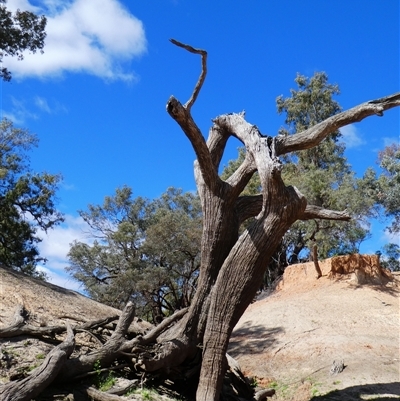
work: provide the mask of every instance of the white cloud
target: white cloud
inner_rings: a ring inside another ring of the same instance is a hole
[[[400,245],[400,241],[399,234],[397,233],[392,233],[387,229],[385,229],[383,233],[382,238],[386,243],[395,243]]]
[[[46,233],[42,232],[38,235],[43,239],[39,246],[40,255],[48,260],[45,267],[53,271],[63,271],[68,264],[67,255],[69,251],[71,243],[76,240],[82,242],[90,242],[88,239],[88,233],[89,229],[87,225],[81,217],[74,217],[66,214],[64,223],[50,230]]]
[[[83,291],[82,285],[70,276],[66,274],[62,274],[61,272],[56,272],[47,268],[46,266],[38,265],[36,270],[46,273],[47,277],[48,277],[47,281],[58,286],[76,291],[82,293]]]
[[[348,149],[350,148],[354,148],[360,146],[365,143],[358,131],[355,125],[351,124],[340,128],[340,131],[343,137],[343,141]]]
[[[67,113],[68,111],[66,107],[57,101],[54,101],[50,102],[46,99],[40,96],[35,96],[34,101],[35,106],[39,108],[40,110],[45,112],[49,114],[63,113]]]
[[[38,234],[43,241],[38,244],[40,255],[48,260],[45,265],[38,265],[37,269],[46,273],[49,278],[48,282],[77,291],[82,292],[82,288],[81,284],[73,279],[65,270],[68,265],[68,260],[67,255],[69,251],[71,242],[76,241],[91,243],[88,237],[88,233],[89,229],[87,225],[81,217],[76,217],[66,214],[64,223],[47,232],[47,234],[43,232]]]
[[[47,112],[47,113],[51,114],[51,110],[49,105],[46,99],[45,99],[41,97],[37,96],[35,99],[35,105],[40,109],[43,111]]]
[[[81,217],[76,217],[66,214],[64,223],[50,230],[46,233],[42,232],[38,233],[42,241],[38,245],[39,251],[41,256],[47,259],[46,264],[37,266],[39,271],[45,272],[48,276],[51,283],[67,288],[82,292],[82,288],[79,282],[75,281],[70,275],[66,273],[65,268],[69,265],[67,255],[69,251],[71,243],[76,240],[81,242],[92,243],[88,236],[89,228]]]
[[[16,78],[30,76],[44,77],[61,75],[65,72],[82,72],[108,79],[116,79],[131,80],[135,79],[135,74],[131,71],[125,72],[120,64],[146,53],[146,40],[143,24],[116,0],[77,0],[71,1],[43,0],[39,2],[41,9],[35,8],[27,0],[8,0],[7,7],[12,8],[31,9],[39,14],[44,13],[47,18],[46,36],[44,54],[26,54],[23,61],[19,61],[15,58],[8,57],[3,60],[4,67],[8,68]]]

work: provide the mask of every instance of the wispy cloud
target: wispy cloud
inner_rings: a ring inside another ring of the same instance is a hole
[[[14,97],[11,97],[11,102],[12,106],[10,111],[0,110],[1,118],[6,118],[12,121],[16,125],[20,125],[24,124],[27,119],[38,119],[38,115],[29,110],[25,102]]]
[[[16,78],[20,77],[35,76],[40,77],[59,76],[66,72],[82,72],[108,79],[119,79],[131,81],[136,78],[134,72],[124,70],[123,62],[128,61],[145,53],[147,46],[144,28],[142,22],[132,14],[117,0],[43,0],[36,2],[37,6],[32,5],[28,0],[8,0],[7,7],[14,10],[18,8],[31,10],[37,13],[46,15],[48,23],[46,28],[47,36],[45,42],[44,54],[26,54],[23,61],[19,61],[15,58],[7,57],[2,64],[10,70]]]
[[[34,103],[37,108],[46,113],[51,114],[65,113],[67,112],[67,108],[63,105],[57,101],[50,102],[46,99],[40,96],[36,96],[34,99]]]
[[[354,148],[360,146],[366,142],[362,139],[362,138],[355,125],[350,124],[339,129],[343,137],[343,140],[347,148]]]
[[[11,96],[11,106],[9,110],[0,110],[0,118],[6,118],[12,121],[16,125],[24,125],[26,121],[32,119],[36,120],[40,118],[40,113],[55,114],[64,113],[68,112],[67,108],[58,101],[49,101],[41,96],[37,96],[33,99],[26,99],[21,100]]]
[[[389,145],[395,144],[399,144],[400,142],[400,137],[383,137],[384,147],[391,146]]]
[[[38,108],[47,113],[51,114],[52,111],[51,110],[49,105],[48,104],[47,100],[41,97],[37,96],[35,99],[35,104]]]
[[[65,273],[60,272],[56,272],[53,270],[51,270],[46,267],[42,265],[37,266],[37,270],[43,272],[47,275],[49,282],[58,286],[76,291],[82,293],[83,289],[81,284]]]

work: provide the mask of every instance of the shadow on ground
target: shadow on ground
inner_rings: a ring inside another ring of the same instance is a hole
[[[229,346],[228,353],[234,357],[240,354],[258,354],[262,353],[274,343],[278,334],[285,331],[282,327],[268,328],[262,325],[255,325],[251,322],[249,322],[239,329],[234,331],[231,338]]]
[[[312,397],[310,401],[339,401],[343,400],[348,401],[375,400],[373,401],[392,401],[396,399],[400,399],[400,382],[394,382],[390,383],[382,383],[361,385],[349,387],[339,390],[332,391],[324,395]]]

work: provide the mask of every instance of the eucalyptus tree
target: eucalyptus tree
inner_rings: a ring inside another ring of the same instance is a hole
[[[173,40],[174,44],[201,56],[202,66],[200,77],[188,101],[183,104],[172,95],[166,103],[167,112],[180,127],[192,145],[196,159],[194,167],[203,220],[197,288],[189,307],[181,309],[166,319],[147,334],[128,337],[128,328],[134,317],[135,309],[132,303],[128,302],[114,332],[106,343],[89,353],[46,365],[45,372],[63,384],[93,370],[100,363],[101,367],[110,366],[117,359],[124,358],[135,371],[154,372],[165,375],[181,376],[187,380],[191,375],[198,375],[196,399],[200,401],[219,400],[229,359],[226,355],[229,339],[234,327],[256,294],[268,263],[285,234],[296,221],[319,220],[350,221],[351,217],[346,210],[337,211],[313,204],[298,188],[286,184],[282,175],[283,164],[282,159],[294,152],[305,151],[316,147],[328,136],[342,127],[362,120],[372,115],[382,116],[385,111],[400,105],[400,93],[363,103],[346,111],[337,113],[310,127],[291,135],[268,136],[262,134],[255,124],[249,123],[243,113],[233,113],[220,115],[214,118],[206,140],[193,118],[191,112],[206,77],[206,52]],[[222,179],[218,173],[225,147],[230,137],[235,137],[243,143],[246,153],[243,161],[228,178]],[[255,172],[259,175],[261,190],[259,195],[241,195]],[[5,391],[19,393],[18,383],[4,385]],[[64,347],[73,348],[73,333],[70,329]],[[23,381],[24,388],[35,388],[37,381]],[[250,218],[250,223],[242,232],[240,226]]]
[[[6,0],[0,0],[0,63],[2,63],[4,56],[15,57],[22,61],[23,57],[23,52],[27,50],[33,53],[38,51],[43,52],[44,42],[46,35],[45,29],[47,21],[44,16],[39,16],[32,12],[28,11],[23,11],[17,10],[14,14],[6,8]],[[0,67],[0,77],[5,81],[11,81],[11,72],[6,68]]]
[[[0,264],[5,267],[21,271],[27,274],[39,277],[45,276],[36,269],[38,262],[44,262],[45,258],[39,254],[37,245],[41,240],[38,230],[46,231],[63,221],[63,216],[56,210],[56,194],[61,177],[47,173],[35,173],[30,170],[27,152],[38,143],[37,137],[26,130],[15,128],[10,120],[4,119],[0,122]]]
[[[383,206],[386,216],[392,219],[391,225],[388,228],[390,232],[399,234],[400,230],[400,143],[393,143],[393,144],[386,146],[384,150],[379,153],[379,163],[383,172],[379,177],[379,190],[377,194],[377,201]]]
[[[150,201],[141,197],[133,198],[132,189],[126,186],[117,189],[114,195],[105,197],[103,205],[89,205],[88,211],[81,211],[80,215],[90,227],[90,243],[74,241],[68,254],[70,263],[67,269],[75,279],[82,283],[85,290],[93,299],[121,309],[129,301],[134,302],[137,314],[155,322],[189,305],[194,293],[198,274],[201,231],[201,212],[198,197],[191,193],[183,193],[179,189],[170,188],[158,199]]]

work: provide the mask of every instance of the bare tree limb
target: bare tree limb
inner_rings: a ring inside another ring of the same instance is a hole
[[[50,326],[39,327],[27,324],[26,325],[25,319],[26,311],[22,305],[18,305],[14,314],[14,322],[9,326],[4,327],[0,329],[0,338],[8,338],[23,335],[29,335],[37,337],[52,336],[55,334],[60,334],[68,330],[66,325]],[[78,331],[85,331],[99,327],[109,323],[118,319],[118,315],[87,322],[81,325],[73,326],[73,330]]]
[[[327,220],[347,221],[351,220],[351,216],[348,214],[347,210],[341,211],[335,211],[327,209],[312,205],[307,205],[305,210],[299,219],[300,220],[320,219]]]
[[[207,53],[205,50],[193,48],[192,46],[182,43],[174,39],[170,39],[171,43],[188,51],[192,53],[201,55],[202,63],[202,68],[201,73],[197,82],[194,89],[190,99],[185,103],[184,108],[190,112],[192,106],[196,100],[203,84],[207,73]]]
[[[220,180],[217,173],[217,169],[214,165],[208,148],[205,140],[200,130],[194,121],[191,115],[177,99],[171,96],[167,103],[167,111],[170,115],[179,125],[190,141],[195,152],[202,177],[207,186],[213,189]]]
[[[230,135],[224,130],[220,129],[217,125],[213,124],[209,131],[209,135],[207,141],[207,145],[209,149],[214,167],[214,168],[218,170],[226,145]]]
[[[280,155],[295,151],[313,148],[319,144],[326,136],[340,128],[355,122],[358,122],[371,115],[383,116],[383,111],[400,106],[400,92],[379,99],[370,101],[354,107],[348,110],[333,116],[314,126],[304,131],[294,135],[284,136],[279,136],[275,138],[277,155]]]
[[[230,185],[233,189],[238,196],[244,189],[254,174],[257,170],[256,166],[252,158],[250,153],[246,152],[246,156],[244,161],[239,167],[225,182]]]
[[[19,381],[10,382],[1,387],[0,388],[0,399],[3,401],[28,401],[34,398],[38,395],[54,380],[66,361],[72,353],[75,345],[75,341],[73,331],[70,325],[67,323],[67,336],[63,343],[54,348],[46,357],[41,365],[37,368],[27,377]]]
[[[306,220],[319,219],[326,220],[347,221],[351,220],[351,217],[347,211],[348,210],[340,211],[335,211],[327,209],[312,205],[307,205],[306,208],[299,218],[299,220]],[[238,198],[236,205],[237,212],[239,216],[239,220],[240,224],[249,218],[257,216],[260,212],[262,208],[262,195],[254,195],[252,196],[242,196]]]
[[[100,391],[95,388],[91,386],[90,386],[81,387],[83,388],[78,390],[91,398],[91,400],[98,401],[122,401],[127,399],[123,398],[117,395],[107,393]]]

